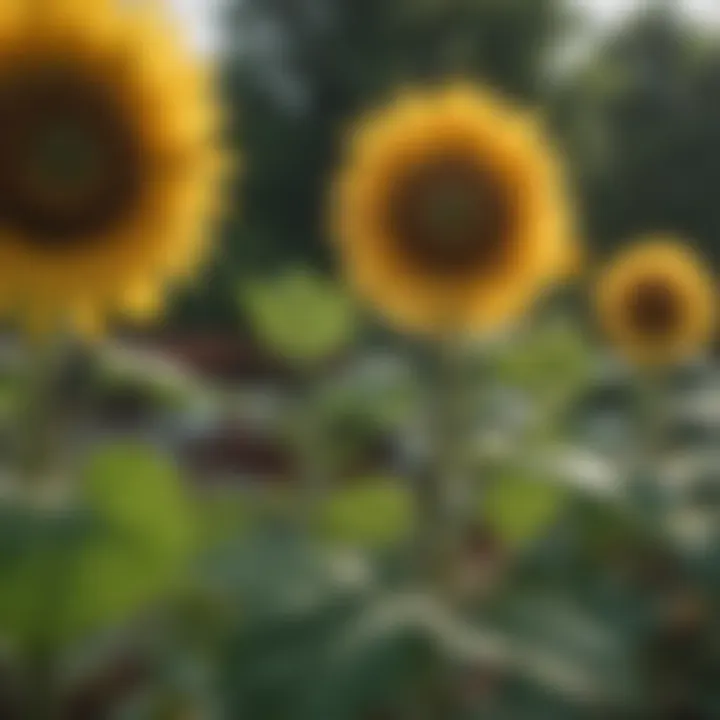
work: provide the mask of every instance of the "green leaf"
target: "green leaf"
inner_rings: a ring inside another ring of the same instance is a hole
[[[40,511],[26,508],[6,511],[0,518],[0,566],[3,572],[3,592],[0,597],[0,626],[5,636],[21,644],[55,645],[123,621],[172,590],[183,575],[194,548],[194,536],[191,507],[172,463],[145,447],[127,445],[104,449],[92,459],[82,479],[80,503],[62,513],[45,515]]]
[[[328,499],[325,506],[321,523],[323,533],[335,541],[352,545],[375,547],[384,547],[393,545],[409,535],[412,524],[412,500],[407,489],[396,481],[382,480],[367,480],[335,491]]]
[[[198,542],[202,548],[211,548],[219,546],[228,541],[239,536],[243,536],[250,532],[255,524],[256,517],[262,509],[258,507],[258,502],[252,500],[245,494],[234,489],[230,491],[221,491],[217,493],[204,493],[202,497],[198,498],[195,507],[197,517],[198,535]]]
[[[135,445],[123,445],[103,450],[90,461],[84,480],[84,491],[89,510],[104,529],[103,536],[91,545],[84,547],[75,562],[74,593],[78,600],[73,604],[74,618],[69,618],[69,627],[99,626],[108,621],[120,619],[171,590],[181,578],[195,546],[196,536],[191,505],[175,466],[169,459],[146,447]]]
[[[525,390],[541,399],[556,396],[559,392],[563,397],[571,396],[588,384],[593,364],[592,354],[579,331],[564,320],[557,319],[529,332],[516,346],[509,349],[497,360],[497,371],[499,378],[508,384]]]
[[[305,269],[294,269],[271,280],[253,283],[241,292],[240,302],[247,311],[259,337],[271,351],[288,360],[303,363],[314,363],[330,356],[348,344],[353,336],[356,326],[355,309],[347,294],[331,282]]]
[[[150,539],[163,545],[176,547],[187,546],[191,541],[190,503],[174,463],[168,458],[147,446],[136,444],[125,444],[103,449],[90,460],[84,475],[83,489],[86,501],[94,513],[111,526],[141,540]]]
[[[423,597],[406,599],[390,596],[368,605],[353,619],[337,630],[335,642],[328,653],[325,667],[308,693],[308,710],[301,718],[333,718],[337,720],[356,720],[386,713],[392,717],[409,715],[408,708],[427,699],[422,695],[429,689],[431,694],[439,672],[440,643],[432,614],[434,610],[428,601],[426,609]]]
[[[56,639],[56,629],[68,597],[62,590],[68,577],[68,561],[79,546],[91,539],[93,532],[91,525],[75,511],[47,514],[25,506],[15,506],[7,504],[0,514],[0,570],[3,580],[3,587],[0,596],[0,631],[5,641],[23,646],[46,645]]]
[[[480,501],[482,515],[497,534],[506,542],[515,546],[528,544],[537,538],[555,522],[568,499],[567,490],[561,486],[543,479],[507,473],[493,480],[484,488]]]
[[[95,390],[98,402],[110,405],[121,403],[124,407],[128,404],[147,413],[155,413],[173,410],[180,411],[196,404],[204,399],[206,392],[194,378],[167,360],[123,348],[112,347],[104,350],[98,359],[98,374]]]

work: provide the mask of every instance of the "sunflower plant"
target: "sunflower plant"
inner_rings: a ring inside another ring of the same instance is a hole
[[[671,367],[698,355],[708,345],[716,328],[718,298],[714,279],[703,261],[682,241],[666,236],[655,236],[640,240],[619,254],[600,275],[596,285],[595,305],[600,326],[614,347],[631,362],[646,367]]]
[[[431,567],[433,574],[444,575],[452,545],[457,543],[462,501],[467,495],[466,443],[470,411],[466,390],[468,339],[502,330],[523,315],[553,284],[566,276],[578,255],[571,206],[560,163],[540,125],[529,114],[488,89],[463,83],[437,89],[407,91],[387,106],[361,120],[352,131],[332,195],[331,224],[337,249],[349,284],[395,327],[427,338],[431,358],[431,455],[417,484],[421,565]]]
[[[22,717],[54,717],[64,713],[63,661],[66,651],[77,642],[112,625],[123,626],[176,585],[194,551],[189,507],[172,462],[151,452],[125,447],[88,464],[69,426],[83,414],[85,397],[65,392],[92,374],[82,363],[71,368],[77,338],[98,338],[115,318],[146,319],[160,312],[166,291],[194,271],[206,253],[210,231],[217,218],[226,163],[222,151],[222,118],[211,70],[201,62],[160,2],[126,3],[109,0],[52,0],[48,2],[6,1],[0,9],[0,304],[4,320],[15,321],[33,341],[23,347],[29,382],[18,400],[17,441],[19,448],[0,512],[0,556],[5,588],[0,605],[0,620],[20,681],[13,701]]]
[[[0,117],[2,124],[0,186],[0,262],[3,268],[3,309],[20,317],[28,326],[42,330],[73,329],[92,332],[113,312],[150,312],[156,308],[164,285],[182,278],[197,264],[217,210],[222,163],[220,148],[220,114],[209,73],[201,66],[155,1],[129,7],[113,1],[54,0],[45,4],[11,0],[0,11]]]

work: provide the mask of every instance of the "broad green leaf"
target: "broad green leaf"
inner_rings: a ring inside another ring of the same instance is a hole
[[[44,515],[29,509],[4,513],[0,519],[0,566],[3,572],[3,592],[0,596],[0,626],[4,635],[17,643],[57,644],[125,620],[172,589],[181,577],[194,547],[192,514],[179,478],[168,460],[143,447],[127,445],[103,450],[92,459],[82,479],[81,502],[59,515]]]
[[[68,579],[69,562],[80,545],[93,540],[93,528],[76,512],[45,514],[25,506],[6,505],[0,515],[0,571],[4,580],[0,597],[0,635],[10,644],[29,645],[46,644],[55,639],[57,626],[70,598],[63,590]]]
[[[375,547],[389,546],[407,537],[411,530],[413,509],[411,497],[406,487],[395,481],[385,480],[368,480],[335,490],[326,501],[321,523],[323,532],[335,541],[352,545]]]
[[[120,619],[169,591],[182,576],[195,544],[195,526],[190,503],[173,462],[146,447],[126,445],[105,449],[91,460],[85,477],[84,488],[89,510],[104,529],[103,536],[91,545],[83,548],[76,560],[74,577],[76,602],[73,606],[75,617],[68,618],[70,627],[97,626],[108,620]]]
[[[483,489],[480,506],[483,517],[500,537],[509,544],[517,546],[529,543],[540,536],[555,522],[563,508],[568,497],[566,489],[545,479],[514,475],[508,473],[495,478]]]
[[[580,333],[565,321],[555,320],[544,325],[531,332],[498,358],[496,367],[499,378],[510,385],[524,389],[542,399],[559,394],[571,396],[588,383],[592,366],[592,356]]]
[[[205,391],[194,378],[169,361],[144,353],[128,351],[124,348],[112,348],[105,350],[98,360],[99,366],[95,390],[98,402],[111,404],[116,403],[130,404],[147,412],[158,412],[170,410],[182,410],[202,400],[205,395]]]
[[[173,462],[149,447],[138,444],[125,444],[102,450],[88,462],[83,484],[85,499],[93,513],[111,526],[143,540],[147,538],[159,543],[176,547],[186,546],[191,542],[192,528],[189,499]]]
[[[242,291],[240,299],[243,306],[247,311],[259,337],[271,351],[288,360],[300,363],[313,363],[328,357],[337,352],[349,343],[355,331],[356,321],[354,306],[346,293],[329,281],[305,269],[294,269],[274,279],[255,283]]]
[[[197,515],[198,541],[201,547],[210,548],[217,546],[238,536],[248,533],[255,524],[255,516],[261,512],[257,502],[252,500],[242,492],[235,491],[227,492],[223,491],[217,494],[207,493],[196,499],[195,510]]]
[[[359,720],[388,712],[389,716],[404,716],[419,701],[426,706],[427,695],[432,696],[434,684],[439,676],[440,643],[432,618],[425,615],[424,608],[418,608],[414,598],[406,605],[392,597],[367,607],[350,622],[338,629],[337,638],[328,655],[325,670],[309,692],[309,706],[306,714],[301,715],[302,720],[324,717],[340,720]]]

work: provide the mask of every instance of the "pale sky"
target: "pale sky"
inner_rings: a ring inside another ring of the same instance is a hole
[[[620,20],[626,15],[632,13],[638,8],[649,8],[661,3],[661,0],[572,0],[577,6],[585,8],[589,12],[600,22],[604,24],[611,24]],[[695,18],[705,22],[707,21],[720,22],[720,2],[716,0],[679,0],[678,5]]]
[[[218,24],[217,18],[218,8],[223,0],[169,0],[170,4],[176,8],[181,18],[187,25],[200,49],[210,51],[215,43],[215,37]]]
[[[169,0],[177,9],[181,17],[185,21],[199,48],[210,52],[215,44],[218,8],[224,0]],[[638,8],[651,7],[663,0],[570,0],[592,14],[594,26],[599,30],[610,27]],[[691,15],[702,22],[712,22],[720,24],[720,0],[680,0],[679,4]]]

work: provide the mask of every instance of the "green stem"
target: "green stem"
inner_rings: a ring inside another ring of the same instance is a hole
[[[47,339],[29,348],[26,361],[26,370],[17,427],[16,468],[19,499],[40,513],[47,494],[61,473],[61,465],[65,457],[63,439],[66,428],[63,420],[58,393],[58,381],[66,361],[66,349],[53,339]],[[39,639],[30,643],[25,655],[25,678],[23,702],[28,720],[49,720],[57,715],[55,687],[56,677],[56,661],[54,652],[44,640]],[[49,621],[45,608],[52,614],[55,610],[52,591],[43,595],[38,607],[42,607],[33,630],[42,635],[42,627]],[[54,589],[54,582],[48,586]]]
[[[81,420],[85,419],[90,410],[94,384],[94,357],[85,354],[86,350],[72,343],[50,338],[41,344],[34,346],[28,354],[25,384],[18,420],[16,466],[21,492],[31,500],[41,500],[48,491],[63,490],[71,475],[72,446]]]
[[[650,534],[655,534],[666,510],[657,484],[664,453],[669,420],[668,413],[668,377],[665,372],[658,370],[640,377],[638,383],[639,429],[637,447],[633,460],[633,480],[629,489],[634,493],[640,519]]]
[[[665,436],[669,420],[668,416],[667,389],[668,378],[666,373],[661,370],[647,373],[640,378],[639,385],[639,397],[641,432],[639,451],[639,469],[645,472],[653,472],[656,468],[664,448]]]
[[[456,338],[450,338],[438,344],[433,350],[429,389],[429,462],[418,478],[416,489],[417,519],[417,559],[421,580],[441,595],[446,594],[466,526],[466,518],[470,504],[468,481],[464,459],[468,443],[463,348]]]
[[[47,513],[46,500],[49,491],[65,490],[65,483],[71,479],[70,452],[73,425],[81,409],[85,409],[90,396],[91,384],[87,383],[89,368],[69,374],[70,362],[81,359],[77,347],[54,338],[47,338],[29,348],[26,364],[27,369],[17,424],[16,470],[18,498],[37,516],[37,533],[44,532],[43,524],[58,519]],[[57,604],[71,597],[66,593],[57,591],[68,569],[61,563],[46,567],[41,590],[33,602],[37,613],[32,626],[33,636],[25,648],[25,709],[27,720],[49,720],[59,715],[58,700],[58,681],[59,659],[51,638],[57,620],[64,612]],[[37,544],[39,552],[45,552],[55,535],[43,536],[38,534],[28,538],[27,555],[30,559],[37,550],[32,545]],[[79,392],[72,380],[71,374],[77,376],[83,391]]]
[[[450,337],[433,347],[428,387],[428,460],[424,469],[418,476],[415,490],[417,521],[416,567],[419,583],[443,602],[454,603],[456,574],[470,510],[474,507],[469,494],[469,479],[465,460],[469,442],[468,404],[464,348],[457,338]],[[438,655],[430,677],[421,690],[419,700],[422,706],[422,718],[429,720],[446,720],[454,716],[456,710],[451,681],[452,668],[444,656]]]
[[[304,373],[299,384],[294,429],[299,490],[302,500],[299,506],[301,511],[301,523],[306,529],[311,528],[317,519],[330,485],[330,471],[328,465],[328,449],[325,443],[321,421],[316,407],[318,382],[316,375],[309,371]]]
[[[58,713],[56,689],[56,679],[54,657],[53,653],[42,648],[30,655],[28,671],[27,702],[28,720],[52,720]]]
[[[61,422],[57,412],[56,393],[57,378],[62,366],[62,355],[56,343],[48,342],[33,349],[28,358],[26,380],[18,424],[17,469],[22,491],[32,497],[45,490],[51,477],[58,469],[52,465],[58,458],[60,448],[59,437]]]

